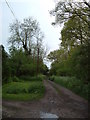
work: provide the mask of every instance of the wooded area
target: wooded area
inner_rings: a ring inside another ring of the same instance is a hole
[[[55,21],[51,24],[54,25],[59,25],[63,24],[63,28],[61,31],[60,43],[59,48],[60,49],[52,51],[47,55],[47,48],[43,44],[44,35],[39,26],[39,23],[31,17],[25,19],[21,22],[16,20],[14,23],[10,24],[10,37],[8,41],[9,47],[9,53],[6,52],[3,45],[0,46],[0,48],[2,52],[2,83],[3,85],[7,83],[24,81],[41,81],[47,76],[50,80],[57,81],[56,79],[58,78],[59,82],[55,82],[63,85],[66,87],[73,89],[73,85],[75,89],[75,91],[79,91],[81,95],[81,96],[86,97],[84,98],[88,99],[89,76],[90,66],[89,62],[90,58],[89,59],[90,51],[90,40],[89,42],[90,34],[90,7],[89,3],[83,0],[83,2],[58,2],[56,5],[55,9],[51,10],[50,14],[55,17]],[[48,68],[45,64],[44,62],[44,58],[46,58],[46,56],[48,60],[52,62],[50,70]],[[66,77],[68,82],[64,83],[63,82],[61,77],[65,78]],[[70,81],[71,85],[69,87],[69,83]]]
[[[2,54],[2,69],[2,90],[0,89],[0,95],[2,91],[2,100],[3,100],[2,105],[2,118],[37,118],[54,118],[57,120],[59,117],[60,119],[67,118],[81,118],[85,119],[89,117],[88,108],[88,103],[90,99],[90,79],[89,75],[90,69],[90,29],[90,3],[85,0],[82,0],[82,2],[62,2],[60,1],[56,3],[55,8],[51,10],[49,14],[56,19],[49,25],[55,26],[57,25],[61,27],[62,25],[62,29],[60,32],[60,36],[58,36],[59,40],[60,40],[59,49],[54,50],[47,54],[47,48],[44,44],[44,34],[41,29],[38,21],[30,17],[26,18],[21,22],[16,19],[15,22],[11,23],[9,27],[10,35],[7,42],[9,47],[7,52],[4,45],[0,45],[0,56]],[[52,63],[49,69],[45,63],[45,60]],[[7,5],[12,13],[9,5],[7,1],[5,0]],[[43,17],[44,13],[43,15],[40,17]]]
[[[9,54],[6,52],[3,46],[1,46],[2,52],[2,75],[3,81],[1,82],[5,83],[8,82],[9,78],[13,77],[28,76],[37,76],[39,74],[46,74],[46,73],[48,69],[46,65],[45,65],[43,61],[46,55],[46,51],[44,46],[42,42],[43,42],[44,35],[43,34],[40,29],[37,21],[32,19],[33,18],[29,18],[27,19],[23,19],[25,20],[21,23],[17,21],[14,23],[10,25],[10,29],[11,35],[8,42],[10,44],[9,53]]]
[[[90,63],[89,65],[90,43],[89,39],[90,37],[90,21],[89,17],[90,7],[88,3],[84,1],[82,2],[68,2],[70,3],[64,2],[60,2],[56,5],[55,9],[50,12],[56,19],[55,19],[56,21],[52,23],[52,25],[59,24],[59,25],[63,23],[64,24],[63,28],[61,32],[61,35],[60,42],[61,40],[60,47],[58,50],[52,51],[48,56],[48,60],[49,58],[52,62],[53,60],[51,67],[50,73],[51,75],[68,76],[75,76],[80,79],[81,79],[86,83],[88,83],[89,79]]]

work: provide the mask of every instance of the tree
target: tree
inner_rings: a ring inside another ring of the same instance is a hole
[[[25,51],[26,53],[31,55],[32,49],[33,49],[33,45],[37,40],[38,38],[42,38],[42,33],[39,27],[39,23],[35,20],[34,20],[31,18],[26,18],[28,19],[24,19],[24,21],[22,23],[17,21],[14,23],[10,25],[10,29],[11,35],[8,42],[12,44],[14,46],[22,47]]]
[[[53,25],[57,24],[61,24],[64,23],[64,27],[61,34],[62,34],[62,39],[61,37],[62,42],[62,46],[64,45],[68,48],[66,49],[70,49],[70,46],[67,45],[72,44],[72,48],[73,46],[74,48],[75,44],[87,44],[86,45],[90,44],[89,40],[90,36],[90,18],[89,20],[90,14],[89,15],[90,11],[90,3],[86,2],[86,0],[81,1],[83,2],[63,2],[59,1],[56,5],[55,9],[51,10],[50,13],[51,15],[55,16],[55,22],[51,24],[53,24]],[[68,40],[68,44],[67,42]],[[80,40],[80,43],[79,42]]]
[[[69,50],[79,45],[88,45],[89,35],[90,32],[86,23],[83,21],[77,16],[78,17],[73,18],[73,17],[68,20],[69,21],[65,23],[63,28],[61,32],[61,39],[62,43],[61,41],[61,46],[63,46],[66,50],[71,51]]]
[[[50,12],[52,13],[50,14],[55,15],[55,23],[53,23],[53,25],[58,24],[64,23],[64,26],[61,32],[61,36],[60,41],[61,39],[60,49],[52,52],[48,55],[48,57],[52,62],[51,67],[51,71],[50,69],[51,74],[68,76],[75,76],[78,78],[83,80],[84,82],[89,81],[89,67],[90,65],[88,61],[89,59],[89,54],[90,48],[89,50],[90,45],[90,41],[89,40],[90,36],[90,32],[89,30],[90,26],[89,15],[90,8],[89,3],[88,3],[85,1],[77,3],[75,2],[58,2],[56,5],[55,9]]]
[[[56,5],[55,9],[50,11],[50,15],[51,13],[56,18],[54,23],[52,24],[60,23],[60,24],[64,22],[67,22],[71,17],[72,19],[72,15],[74,18],[78,16],[81,20],[82,18],[82,21],[86,22],[90,28],[90,20],[89,22],[90,13],[89,15],[90,9],[90,4],[84,0],[82,1],[84,2],[63,2],[59,1]]]
[[[68,58],[68,52],[63,48],[62,48],[58,50],[55,50],[49,53],[47,58],[52,62],[51,67],[50,73],[52,74],[59,75],[65,75],[69,73],[67,72],[66,74],[67,69],[66,71],[67,66],[65,69],[65,65]]]
[[[44,34],[43,33],[40,29],[39,24],[36,20],[34,20],[31,18],[26,18],[28,19],[24,19],[24,21],[22,23],[17,21],[15,23],[11,24],[10,29],[11,34],[10,38],[8,42],[9,42],[10,45],[11,43],[11,50],[13,50],[12,48],[18,49],[16,51],[18,52],[20,51],[18,51],[21,47],[24,54],[24,50],[27,58],[27,60],[29,56],[29,61],[31,60],[32,65],[33,63],[33,67],[36,68],[36,72],[37,74],[41,71],[39,70],[40,68],[40,64],[43,64],[43,61],[46,56],[46,51],[44,46],[43,45]],[[16,54],[15,51],[12,51],[15,53],[12,54]],[[34,73],[35,73],[35,69],[34,68]],[[26,68],[30,69],[29,67]],[[18,48],[17,47],[18,45]]]
[[[61,48],[62,49],[52,51],[48,54],[47,58],[52,62],[54,61],[61,62],[63,62],[61,61],[67,58],[67,51],[66,53],[65,49]]]
[[[25,52],[21,49],[23,48],[18,49],[14,47],[11,47],[9,51],[10,53],[10,63],[9,64],[11,68],[11,76],[18,76],[19,77],[22,73],[23,70],[22,67],[26,62],[27,64],[27,58]]]
[[[89,66],[88,61],[88,51],[86,46],[82,45],[80,46],[79,46],[73,50],[72,55],[70,57],[70,66],[72,70],[73,68],[72,74],[73,72],[73,76],[74,75],[78,78],[83,80],[85,82],[89,81],[88,74],[89,70],[88,72],[88,64]]]

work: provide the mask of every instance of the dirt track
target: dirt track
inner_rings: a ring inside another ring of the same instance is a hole
[[[38,101],[26,102],[21,102],[9,101],[3,100],[3,117],[7,117],[20,118],[41,118],[42,114],[47,113],[53,114],[59,117],[60,118],[88,118],[88,102],[82,98],[76,95],[70,91],[50,81],[46,80],[44,80],[44,84],[46,88],[45,97]]]

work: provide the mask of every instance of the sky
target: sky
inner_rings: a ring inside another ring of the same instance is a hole
[[[55,3],[59,0],[6,0],[7,2],[8,2],[14,13],[16,17],[19,21],[21,21],[25,18],[32,17],[38,21],[40,25],[41,31],[43,31],[45,36],[44,41],[44,45],[47,46],[48,50],[48,54],[51,51],[55,50],[59,48],[60,40],[59,41],[60,36],[60,32],[63,26],[55,26],[55,27],[50,24],[54,21],[55,18],[50,15],[49,12],[51,10],[55,7]],[[9,45],[7,43],[8,40],[10,35],[9,26],[11,22],[12,24],[15,20],[15,19],[7,5],[5,1],[5,0],[4,0],[0,0],[0,17],[1,15],[0,20],[0,44],[3,44],[5,48],[5,49],[8,53],[8,49]],[[77,2],[80,0],[76,0]],[[50,67],[49,63],[48,64]],[[74,0],[70,0],[72,1]]]
[[[60,32],[61,28],[59,26],[55,26],[55,27],[50,24],[54,21],[54,17],[52,17],[49,13],[49,11],[53,9],[55,6],[55,2],[58,0],[6,0],[7,2],[8,2],[15,15],[14,17],[7,5],[5,1],[5,0],[4,0],[1,0],[0,9],[0,16],[1,14],[0,20],[1,24],[0,25],[0,36],[1,34],[0,40],[0,44],[3,44],[5,48],[5,49],[8,53],[8,48],[9,46],[7,42],[9,38],[10,34],[9,27],[10,23],[13,23],[15,20],[15,17],[16,17],[19,21],[21,21],[25,18],[32,17],[38,21],[40,25],[41,31],[43,31],[43,32],[45,36],[44,41],[44,45],[47,46],[48,50],[48,54],[51,51],[55,50],[59,48],[60,40],[59,41],[60,36]]]

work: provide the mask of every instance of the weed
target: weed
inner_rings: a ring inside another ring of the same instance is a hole
[[[67,77],[55,76],[51,76],[51,81],[53,77],[54,81],[54,82],[69,89],[76,93],[77,94],[85,98],[86,99],[88,99],[88,84],[84,84],[84,82],[83,81],[78,79],[74,77]]]
[[[42,81],[37,81],[39,82],[35,81],[29,81],[31,82],[26,81],[28,82],[13,82],[3,85],[2,93],[4,93],[2,95],[4,99],[20,100],[29,100],[38,99],[43,96],[45,89],[43,85]]]

